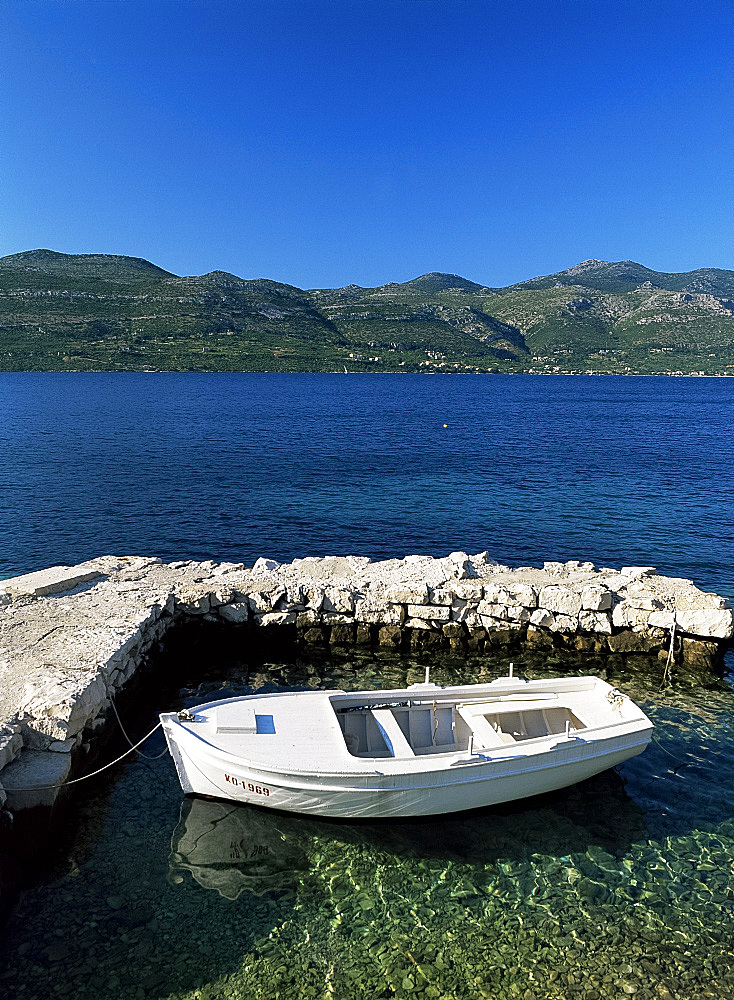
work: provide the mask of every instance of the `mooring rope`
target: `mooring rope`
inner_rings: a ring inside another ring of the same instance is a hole
[[[660,749],[674,760],[680,765],[685,766],[689,766],[695,763],[695,761],[688,760],[688,761],[683,760],[667,749],[653,733],[651,736],[651,741],[655,743],[658,748]]]
[[[671,682],[670,677],[670,669],[673,661],[674,651],[674,646],[676,627],[676,616],[674,612],[671,628],[671,637],[669,651],[663,673],[663,676],[660,690],[662,691],[664,687],[669,686]]]
[[[102,676],[110,703],[122,733],[125,739],[133,750],[134,749],[139,756],[147,760],[152,761],[157,760],[168,752],[167,745],[161,753],[152,757],[137,749],[138,743],[134,746],[124,727],[117,709],[116,705],[105,676],[102,673]]]

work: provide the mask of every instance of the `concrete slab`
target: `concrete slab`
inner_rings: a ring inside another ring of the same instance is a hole
[[[102,574],[98,571],[66,566],[56,566],[46,569],[0,581],[0,593],[18,596],[22,595],[39,597],[69,591],[82,584],[101,578]]]

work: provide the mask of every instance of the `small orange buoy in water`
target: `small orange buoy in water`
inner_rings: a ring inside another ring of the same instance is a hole
[[[448,425],[445,422],[443,425],[443,428],[447,428]]]

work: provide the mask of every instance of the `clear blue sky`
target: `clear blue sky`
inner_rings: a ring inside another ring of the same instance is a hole
[[[584,258],[634,259],[659,270],[686,270],[698,266],[734,267],[734,60],[734,4],[729,0],[575,0],[443,0],[260,0],[123,0],[5,0],[0,6],[0,255],[43,246],[66,252],[108,252],[142,256],[182,275],[222,268],[245,277],[270,277],[307,288],[402,281],[431,270],[455,272],[482,283],[500,285],[571,266]]]

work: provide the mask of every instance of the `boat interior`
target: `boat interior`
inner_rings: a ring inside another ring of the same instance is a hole
[[[585,728],[584,722],[568,707],[547,699],[532,701],[446,703],[441,701],[351,706],[335,709],[348,752],[357,757],[404,757],[461,751],[469,748],[470,744],[476,749],[489,749],[554,735],[570,734]]]

